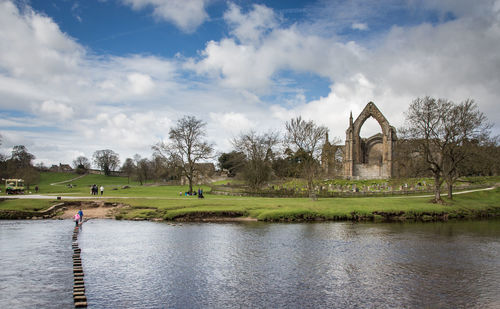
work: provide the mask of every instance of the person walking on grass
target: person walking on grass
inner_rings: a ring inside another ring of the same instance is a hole
[[[103,195],[104,187],[101,185],[100,189],[101,195],[102,196]]]

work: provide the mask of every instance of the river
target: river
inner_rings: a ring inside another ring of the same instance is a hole
[[[189,223],[174,226],[164,223],[103,220],[90,220],[83,225],[79,238],[89,308],[232,308],[236,307],[341,308],[375,307],[379,308],[424,307],[455,308],[500,308],[500,220],[433,223],[378,224],[345,222],[289,224],[245,223]],[[72,306],[72,263],[71,236],[73,225],[69,220],[46,220],[42,221],[0,221],[0,302],[4,308],[67,307]]]

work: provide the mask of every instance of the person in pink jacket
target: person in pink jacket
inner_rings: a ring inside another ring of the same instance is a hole
[[[73,217],[74,223],[75,221],[75,226],[78,226],[80,220],[80,216],[77,212]]]

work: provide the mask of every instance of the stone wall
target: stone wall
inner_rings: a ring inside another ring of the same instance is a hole
[[[353,173],[354,174],[353,179],[383,179],[391,177],[390,170],[387,164],[380,164],[374,163],[376,164],[354,164],[354,168]]]

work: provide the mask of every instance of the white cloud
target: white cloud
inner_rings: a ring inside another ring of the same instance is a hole
[[[277,18],[272,9],[269,8],[263,5],[254,4],[252,10],[247,14],[242,14],[240,7],[239,7],[233,3],[229,3],[229,9],[224,14],[224,18],[230,27],[232,27],[231,33],[243,43],[259,43],[260,38],[267,32],[278,26]]]
[[[123,3],[129,5],[135,10],[141,10],[148,7],[153,7],[153,15],[164,20],[172,23],[182,30],[189,33],[194,32],[208,17],[205,7],[207,0],[122,0]]]
[[[369,29],[367,24],[365,23],[353,23],[351,27],[351,28],[355,30],[359,30],[364,31]]]
[[[140,95],[146,94],[154,88],[154,83],[149,75],[138,73],[133,73],[126,76],[130,84],[131,90],[133,94]]]
[[[26,8],[22,16],[16,6],[10,2],[4,1],[0,3],[0,41],[3,42],[0,46],[0,65],[11,77],[34,78],[41,78],[50,79],[51,77],[44,74],[49,71],[59,75],[76,70],[84,50],[80,46],[59,30],[58,26],[49,18],[35,13],[30,8]]]
[[[45,114],[50,118],[59,119],[65,120],[73,117],[74,113],[73,108],[65,104],[59,102],[55,102],[51,100],[46,101],[42,102],[41,106],[33,106],[33,114],[39,112]]]
[[[250,130],[254,125],[244,114],[232,112],[224,113],[220,113],[210,112],[209,115],[210,119],[215,123],[219,124],[220,127],[229,132],[238,134],[240,132]]]

